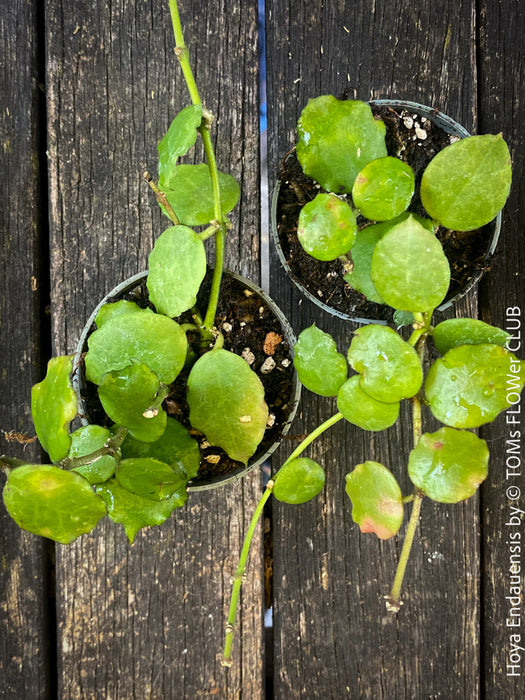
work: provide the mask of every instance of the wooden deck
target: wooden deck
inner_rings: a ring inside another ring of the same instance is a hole
[[[261,473],[254,473],[235,486],[195,495],[164,526],[144,532],[130,548],[121,527],[109,523],[70,546],[55,546],[20,531],[0,508],[0,698],[36,700],[51,698],[138,699],[257,698],[501,699],[525,697],[525,651],[515,676],[507,675],[511,652],[510,633],[518,633],[525,648],[525,627],[508,628],[509,526],[510,503],[525,510],[525,501],[508,501],[504,451],[510,432],[503,415],[481,433],[491,446],[491,470],[480,496],[456,507],[425,503],[405,585],[405,604],[397,618],[387,615],[382,597],[388,592],[401,543],[360,536],[344,491],[344,473],[367,457],[402,466],[408,455],[400,446],[411,431],[406,419],[386,437],[339,425],[309,453],[327,468],[327,490],[314,501],[297,508],[274,502],[270,521],[273,540],[273,633],[264,633],[264,571],[262,527],[250,559],[232,669],[219,664],[231,580],[245,528],[262,488]],[[176,111],[189,102],[173,50],[167,2],[144,0],[14,0],[0,9],[0,231],[0,451],[41,459],[35,445],[17,448],[5,438],[10,429],[32,434],[28,395],[51,353],[71,352],[93,305],[116,283],[143,268],[154,239],[165,226],[141,174],[156,167],[156,145]],[[501,240],[489,274],[456,310],[505,327],[507,307],[524,307],[525,160],[523,70],[525,18],[521,0],[266,0],[269,178],[272,183],[277,162],[293,143],[295,122],[308,97],[329,93],[361,98],[401,97],[439,108],[476,133],[503,132],[514,158],[514,186],[505,211]],[[256,0],[180,0],[186,37],[205,103],[217,117],[217,155],[220,167],[239,178],[244,192],[228,243],[227,266],[257,281],[261,270],[259,150],[258,24]],[[294,291],[271,250],[270,292],[298,331],[315,321],[346,347],[354,326],[324,314]],[[332,404],[305,391],[293,433],[310,431],[333,411]],[[280,457],[291,450],[287,440]]]

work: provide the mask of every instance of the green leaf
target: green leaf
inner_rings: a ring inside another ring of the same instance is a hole
[[[88,482],[81,476],[52,466],[28,465],[11,470],[2,494],[6,508],[10,515],[21,528],[30,532],[67,545],[81,535],[90,532],[107,512],[104,502],[93,492]]]
[[[387,403],[396,403],[402,399],[414,396],[420,388],[423,376],[419,359],[413,347],[402,339],[394,330],[386,326],[372,324],[356,330],[348,354],[348,359],[353,369],[360,373],[360,387],[374,399]]]
[[[360,375],[354,375],[343,384],[339,390],[337,397],[337,407],[347,421],[363,429],[373,431],[381,431],[393,425],[397,420],[399,413],[399,403],[384,403],[373,398],[360,388]]]
[[[425,389],[427,401],[434,416],[443,423],[458,428],[473,428],[494,420],[499,413],[518,401],[525,379],[522,364],[513,354],[498,345],[484,344],[480,345],[462,345],[451,349],[430,368],[425,383]]]
[[[268,408],[264,399],[264,388],[258,377],[241,357],[221,349],[209,352],[199,358],[193,367],[188,378],[188,388],[187,399],[190,410],[190,421],[193,426],[205,434],[210,444],[223,448],[231,458],[246,464],[263,438],[268,417]]]
[[[455,142],[438,153],[427,167],[423,175],[421,185],[421,200],[429,215],[448,228],[460,231],[473,230],[491,221],[503,207],[510,191],[511,179],[511,164],[509,150],[501,135],[490,135],[472,136]]]
[[[278,472],[275,478],[275,482],[273,494],[277,500],[290,504],[299,504],[307,502],[316,496],[323,488],[325,481],[325,473],[321,466],[313,460],[309,458],[296,458],[284,464]]]
[[[168,385],[178,376],[185,362],[187,349],[187,341],[185,333],[177,323],[164,315],[153,313],[147,309],[138,312],[117,315],[106,321],[102,327],[94,332],[88,339],[89,350],[85,358],[87,380],[99,385],[105,373],[115,370],[119,370],[129,365],[132,359],[143,363],[156,373],[161,382]]]
[[[156,242],[149,256],[149,269],[147,284],[151,300],[158,312],[174,318],[194,306],[199,288],[206,273],[206,255],[203,241],[190,228],[181,225],[171,227],[164,231]]]
[[[172,122],[167,132],[158,145],[159,161],[159,182],[161,189],[166,181],[169,181],[170,177],[179,157],[185,155],[190,148],[195,144],[197,136],[197,129],[200,125],[202,120],[202,104],[188,106],[181,110],[176,116]]]
[[[385,140],[386,127],[382,121],[374,119],[370,108],[365,102],[338,100],[330,95],[324,95],[310,100],[302,112],[297,126],[298,134],[297,155],[304,172],[318,182],[326,191],[338,194],[351,192],[357,174],[368,162],[387,155]]]
[[[122,524],[130,543],[132,543],[138,531],[146,526],[160,525],[167,519],[176,508],[183,506],[187,499],[187,492],[185,487],[166,500],[160,501],[154,501],[134,494],[120,486],[114,477],[107,482],[96,487],[96,491],[108,506],[108,515],[113,522]]]
[[[390,221],[386,224],[376,224],[368,226],[357,233],[356,239],[351,252],[353,267],[351,271],[344,275],[344,279],[352,288],[365,295],[367,299],[375,303],[384,304],[384,300],[377,291],[372,281],[370,273],[372,255],[377,242],[390,228]]]
[[[408,468],[409,475],[415,486],[423,491],[432,500],[444,503],[454,503],[471,497],[486,477],[488,472],[489,451],[486,442],[469,431],[460,431],[444,427],[434,433],[422,435],[417,445],[410,453]]]
[[[71,447],[69,451],[68,457],[73,458],[82,457],[91,454],[99,449],[103,448],[111,437],[110,431],[98,425],[87,425],[78,429],[71,434]],[[116,463],[114,457],[107,455],[98,458],[97,460],[90,464],[75,468],[71,470],[81,475],[91,484],[95,484],[102,483],[111,477],[115,473]]]
[[[124,458],[143,457],[149,457],[167,463],[174,469],[178,468],[183,469],[189,479],[197,476],[200,464],[200,449],[197,441],[191,437],[186,428],[175,419],[168,417],[165,431],[159,439],[153,442],[140,442],[128,434],[122,446],[122,454]]]
[[[168,389],[163,389],[156,375],[145,365],[134,361],[125,368],[106,373],[103,377],[98,390],[100,400],[106,413],[114,422],[127,428],[136,439],[145,442],[151,442],[160,438],[166,428],[167,416],[161,405],[163,399],[166,395]]]
[[[366,461],[365,463],[357,465],[354,470],[346,475],[346,492],[352,503],[352,518],[359,526],[362,533],[374,533],[381,539],[388,539],[397,533],[402,523],[403,517],[403,507],[401,490],[396,480],[390,471],[381,464],[373,461]]]
[[[137,495],[156,501],[166,500],[186,485],[188,478],[182,469],[175,470],[168,464],[152,458],[132,458],[122,460],[118,466],[116,473],[117,482],[125,489]]]
[[[450,267],[441,245],[437,238],[425,228],[415,216],[410,215],[402,222],[397,224],[377,242],[372,256],[371,277],[376,288],[387,304],[396,309],[417,312],[425,312],[436,308],[446,296],[450,281]]]
[[[461,345],[474,344],[491,344],[505,346],[511,335],[505,331],[485,323],[479,320],[466,318],[457,318],[443,321],[434,328],[433,335],[434,344],[439,353],[443,355],[453,348]]]
[[[393,315],[393,320],[396,325],[398,329],[402,327],[414,325],[415,321],[414,313],[408,311],[404,311],[396,310]]]
[[[99,328],[105,323],[122,314],[140,312],[146,311],[140,308],[136,303],[125,300],[119,300],[119,301],[108,303],[103,305],[98,312],[95,321],[97,328]],[[146,309],[147,312],[152,313],[151,309]]]
[[[431,220],[422,218],[408,213],[403,213],[391,221],[370,225],[358,231],[351,253],[353,265],[352,270],[344,276],[345,281],[356,290],[364,295],[371,301],[382,304],[386,303],[375,287],[371,277],[371,268],[373,252],[378,241],[395,226],[399,223],[406,222],[411,215],[433,234],[433,226]]]
[[[346,254],[352,246],[356,236],[357,228],[355,216],[349,205],[334,195],[326,194],[318,194],[315,199],[305,205],[300,211],[297,235],[304,250],[313,257],[322,261],[334,260],[340,256]]]
[[[397,158],[389,156],[370,161],[359,173],[353,185],[352,196],[355,205],[366,218],[376,221],[385,221],[396,217],[406,210],[412,198],[415,187],[415,181],[414,174],[410,166]]]
[[[52,462],[58,462],[68,454],[71,443],[68,426],[77,414],[77,399],[71,384],[72,356],[61,356],[53,358],[48,362],[46,376],[44,380],[32,387],[31,398],[31,410],[36,432],[43,449],[48,453]]]
[[[294,365],[298,373],[299,379],[306,388],[322,396],[335,396],[342,384],[346,381],[348,369],[345,357],[337,351],[337,346],[331,335],[322,331],[314,325],[302,331],[294,348]]]
[[[213,193],[210,173],[207,164],[197,165],[179,165],[173,168],[171,175],[164,185],[163,189],[181,224],[192,226],[207,225],[215,218]],[[222,212],[225,217],[233,209],[239,200],[240,192],[239,186],[235,179],[228,174],[218,172]]]

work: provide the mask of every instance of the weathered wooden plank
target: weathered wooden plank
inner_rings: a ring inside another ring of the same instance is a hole
[[[40,191],[39,126],[41,100],[38,83],[37,3],[17,1],[4,7],[0,17],[0,260],[0,411],[0,452],[37,461],[40,455],[34,445],[20,446],[8,439],[11,431],[34,435],[30,412],[30,388],[42,375],[41,337],[42,287],[46,285],[47,270],[43,269],[41,252],[42,234]],[[1,506],[0,511],[0,630],[0,696],[7,698],[43,698],[48,696],[50,688],[46,586],[46,547],[43,541],[19,530]]]
[[[404,698],[409,697],[477,697],[479,690],[479,527],[477,499],[450,508],[426,502],[405,582],[405,606],[395,618],[386,613],[383,598],[391,584],[402,541],[381,543],[370,536],[360,535],[350,516],[351,507],[344,492],[344,474],[364,459],[383,461],[401,478],[403,492],[410,492],[405,466],[412,437],[407,413],[399,425],[381,435],[361,432],[343,424],[334,429],[309,453],[327,468],[326,494],[313,502],[297,508],[274,503],[275,639],[275,694],[277,698],[306,697]],[[282,3],[271,0],[267,4],[268,107],[270,174],[294,141],[294,124],[308,98],[320,94],[348,95],[360,98],[399,97],[435,106],[472,128],[475,124],[476,86],[474,2],[340,2]],[[315,323],[335,335],[341,349],[347,349],[354,327],[324,315],[299,296],[272,259],[271,293],[291,316],[296,330]],[[302,422],[294,432],[308,431],[337,409],[326,400],[305,396],[302,402]],[[476,313],[475,296],[456,310],[459,314]]]
[[[240,663],[228,673],[219,665],[230,585],[243,534],[261,488],[258,473],[230,488],[190,496],[187,506],[162,527],[140,535],[131,549],[121,528],[108,524],[69,548],[60,548],[57,559],[59,643],[59,691],[62,697],[152,698],[197,697],[261,697],[263,681],[261,547],[256,542],[251,567],[252,573],[244,589],[237,657]],[[71,351],[93,304],[118,281],[146,266],[146,258],[154,239],[167,226],[141,177],[144,169],[156,170],[156,144],[178,110],[190,102],[176,60],[167,2],[153,3],[143,0],[106,3],[83,1],[72,4],[49,0],[47,16],[49,140],[51,184],[51,210],[53,335],[56,351]],[[244,194],[228,239],[227,265],[256,279],[259,273],[258,218],[257,3],[223,0],[219,3],[181,2],[181,12],[195,72],[208,108],[215,114],[218,166],[240,178]]]
[[[498,256],[480,288],[480,312],[484,320],[511,329],[515,337],[511,347],[523,358],[525,279],[525,254],[522,243],[525,216],[523,204],[525,200],[525,137],[523,131],[525,116],[525,101],[523,97],[523,36],[525,21],[521,4],[516,0],[506,3],[504,8],[497,3],[485,1],[480,4],[479,29],[480,33],[479,108],[480,129],[488,133],[502,132],[510,147],[513,164],[513,186],[505,211]],[[524,639],[523,574],[525,558],[523,544],[525,537],[523,513],[512,518],[512,507],[524,510],[523,445],[523,412],[519,404],[482,432],[491,447],[492,461],[488,479],[482,490],[484,584],[483,589],[483,612],[484,638],[482,662],[484,669],[484,688],[486,697],[522,697],[525,693],[525,653],[513,649],[512,644],[518,641],[510,635],[520,635],[522,648]],[[511,588],[517,577],[522,597],[512,595]]]

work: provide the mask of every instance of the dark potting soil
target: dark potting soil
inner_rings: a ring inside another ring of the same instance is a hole
[[[293,278],[316,298],[328,306],[353,318],[392,321],[392,311],[389,307],[369,302],[365,296],[350,287],[343,279],[344,273],[342,263],[338,260],[327,262],[318,261],[307,254],[300,244],[297,235],[299,213],[303,205],[314,198],[320,192],[320,185],[303,173],[294,149],[283,159],[279,176],[280,186],[276,216],[278,237]],[[409,111],[395,109],[389,106],[372,106],[373,114],[384,121],[387,128],[386,144],[389,155],[396,156],[410,165],[415,173],[416,188],[409,211],[428,218],[420,199],[419,191],[422,175],[428,164],[438,152],[457,139],[432,122]],[[439,227],[436,235],[442,244],[451,268],[451,281],[446,300],[453,298],[481,274],[487,266],[486,253],[494,231],[494,223],[482,228],[467,232],[459,232]],[[366,219],[358,217],[359,228],[368,223]],[[422,139],[420,129],[426,133],[426,138]]]
[[[215,322],[224,339],[224,348],[246,359],[263,384],[269,411],[269,418],[264,437],[250,461],[254,461],[265,454],[272,445],[280,439],[294,406],[295,383],[292,351],[279,321],[265,301],[241,282],[228,275],[223,275],[219,302]],[[199,443],[201,454],[200,472],[190,483],[195,486],[214,478],[233,475],[245,469],[245,465],[229,458],[223,450],[208,443],[204,435],[192,427],[189,421],[189,409],[186,399],[186,387],[189,370],[183,370],[172,385],[163,406],[168,414],[186,426],[191,434]],[[102,425],[111,424],[99,401],[96,386],[84,380],[84,397],[90,422]],[[151,306],[145,280],[121,297],[134,302],[143,308]],[[211,274],[209,270],[198,294],[197,307],[204,317],[211,284]],[[200,346],[200,334],[188,333],[189,347],[199,356],[207,351]],[[180,323],[193,322],[189,311],[177,319]],[[83,364],[79,371],[84,372]]]

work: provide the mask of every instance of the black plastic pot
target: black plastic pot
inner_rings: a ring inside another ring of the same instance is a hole
[[[83,357],[88,348],[87,342],[89,335],[95,331],[95,319],[101,307],[108,303],[114,302],[125,297],[129,298],[130,293],[144,285],[148,272],[144,271],[131,277],[117,286],[106,295],[93,311],[84,328],[77,346],[73,366],[72,382],[78,401],[80,419],[83,425],[88,425],[90,421],[89,410],[85,400],[87,382],[84,375],[84,368]],[[259,448],[246,466],[242,465],[234,472],[209,479],[192,479],[188,485],[188,491],[199,491],[215,488],[238,480],[267,460],[279,446],[282,436],[287,433],[295,416],[300,399],[301,385],[294,371],[293,387],[289,400],[290,411],[285,423],[280,427],[280,438],[273,443],[269,448],[263,450]],[[275,317],[276,327],[281,329],[283,337],[292,350],[296,340],[290,325],[282,312],[263,290],[248,280],[230,271],[224,271],[224,277],[229,276],[241,283],[244,287],[254,293],[271,311]]]
[[[379,309],[384,310],[383,317],[362,317],[347,313],[330,305],[318,297],[313,289],[308,287],[308,280],[300,279],[291,267],[281,244],[278,227],[278,214],[281,192],[281,182],[278,178],[273,192],[271,204],[271,233],[282,265],[296,287],[311,301],[323,310],[340,318],[358,323],[386,323],[390,321],[386,307],[375,306]],[[369,103],[372,108],[388,107],[427,119],[447,133],[458,138],[464,138],[470,135],[467,130],[448,116],[434,109],[408,101],[383,99],[373,101]],[[486,226],[490,229],[482,263],[462,286],[459,291],[448,295],[438,309],[441,311],[447,309],[469,292],[482,276],[487,266],[487,262],[494,253],[499,238],[501,227],[501,211],[496,218]]]

